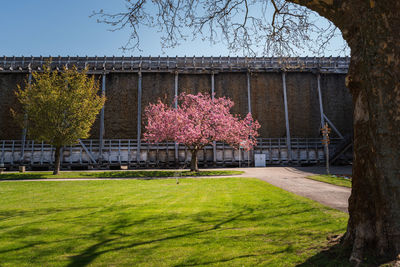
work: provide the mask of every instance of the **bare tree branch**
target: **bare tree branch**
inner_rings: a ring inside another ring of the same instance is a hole
[[[319,56],[329,45],[331,40],[340,34],[331,22],[326,22],[326,26],[318,26],[317,19],[317,14],[304,7],[282,0],[172,0],[126,0],[126,10],[118,13],[110,14],[102,10],[95,12],[90,16],[98,18],[98,22],[110,25],[112,31],[128,28],[132,31],[122,50],[129,50],[140,49],[140,29],[144,27],[155,29],[162,33],[161,44],[164,49],[178,46],[181,41],[186,41],[190,36],[193,40],[200,38],[214,44],[218,42],[224,42],[232,53],[236,53],[240,51],[246,55],[256,55],[261,50],[263,55],[295,55],[303,51],[310,51]]]

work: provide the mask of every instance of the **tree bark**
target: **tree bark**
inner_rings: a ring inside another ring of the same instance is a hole
[[[60,171],[60,165],[61,151],[62,147],[61,146],[57,146],[55,149],[55,163],[54,168],[53,175],[58,175]]]
[[[388,10],[393,9],[397,13],[400,9],[400,5],[388,0],[392,5],[374,15],[365,16],[357,32],[349,30],[346,38],[352,50],[351,57],[351,63],[347,79],[348,86],[353,96],[354,124],[354,156],[352,193],[349,202],[349,212],[350,216],[346,235],[344,239],[345,243],[352,245],[352,252],[350,260],[357,263],[362,261],[365,255],[373,255],[379,257],[382,261],[395,259],[400,253],[400,83],[400,41],[399,37],[400,21]]]
[[[346,234],[343,239],[345,245],[351,246],[352,250],[350,260],[356,263],[361,263],[366,256],[372,256],[383,262],[400,257],[400,33],[400,1],[396,0],[374,1],[354,0],[350,1],[332,0],[296,0],[290,2],[296,2],[312,9],[336,24],[341,30],[351,49],[351,62],[349,71],[346,81],[353,97],[354,119],[354,157],[352,191],[349,201],[349,220]]]
[[[191,160],[190,171],[197,172],[199,171],[198,164],[198,159],[197,154],[198,150],[192,150],[191,153]]]

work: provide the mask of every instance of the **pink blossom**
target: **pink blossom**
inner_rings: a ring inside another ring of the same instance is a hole
[[[231,115],[230,110],[234,104],[229,98],[222,97],[213,99],[207,94],[199,93],[196,95],[182,93],[178,98],[179,105],[176,109],[165,104],[160,100],[155,104],[150,104],[145,110],[145,115],[147,119],[147,123],[144,137],[145,141],[154,142],[173,141],[186,146],[191,150],[197,150],[215,141],[221,141],[236,147],[240,146],[249,151],[256,143],[256,138],[258,135],[259,123],[253,119],[250,113],[242,120],[239,116]]]
[[[192,152],[191,171],[198,171],[197,156],[197,151],[214,141],[220,141],[231,145],[237,148],[241,147],[246,150],[250,150],[256,143],[256,138],[258,135],[259,123],[253,119],[250,113],[243,119],[238,116],[230,114],[230,110],[234,104],[229,98],[222,97],[213,99],[207,94],[199,93],[195,95],[182,93],[178,98],[179,104],[177,108],[169,107],[160,100],[155,104],[150,104],[145,110],[145,115],[147,119],[147,124],[145,128],[144,141],[153,142],[173,141],[179,144],[183,144]]]

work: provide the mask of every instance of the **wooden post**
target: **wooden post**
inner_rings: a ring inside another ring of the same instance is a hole
[[[272,140],[273,139],[269,138],[269,161],[272,165],[273,162],[272,151]]]
[[[110,138],[109,142],[109,146],[107,147],[109,147],[108,160],[108,164],[112,163],[111,162],[112,150],[112,141]]]
[[[225,145],[226,144],[222,143],[222,164],[225,168]]]
[[[159,144],[157,141],[156,146],[156,167],[159,167]]]
[[[138,100],[137,98],[138,103],[138,107],[137,124],[137,155],[136,159],[138,164],[139,164],[141,157],[140,158],[141,142],[141,109],[142,91],[142,74],[140,70],[138,73]]]
[[[11,157],[12,155],[11,159],[11,163],[13,166],[14,162],[14,158],[15,144],[15,140],[12,141],[12,142]]]
[[[177,100],[178,94],[178,81],[179,75],[178,77],[178,73],[176,70],[175,75],[174,91],[174,105],[175,109],[177,109],[178,103],[178,98]]]
[[[131,160],[130,151],[130,140],[128,140],[128,156],[127,154],[128,158],[127,156],[128,168],[129,168]]]
[[[290,131],[288,113],[287,97],[286,82],[286,72],[282,72],[283,91],[284,99],[285,116],[286,128],[286,141],[288,157],[288,160],[290,163],[291,159],[291,144]]]
[[[21,149],[21,155],[20,162],[23,163],[24,157],[24,153],[26,140],[27,132],[27,122],[28,118],[26,112],[24,115],[24,127],[22,132]],[[32,74],[30,70],[28,78],[28,87],[30,87],[32,78]]]
[[[251,105],[251,75],[250,70],[248,70],[247,75],[247,90],[248,106],[248,113],[251,113],[252,112]],[[239,152],[240,154],[240,149]]]
[[[178,77],[178,73],[176,70],[175,75],[174,92],[174,106],[176,110],[178,106],[178,98],[177,100],[178,94],[178,81],[179,75]],[[174,143],[175,149],[175,153],[174,157],[175,163],[178,167],[179,165],[179,159],[178,150],[179,148],[177,143],[176,142]]]
[[[318,142],[315,142],[315,153],[314,151],[315,155],[316,163],[319,163],[320,162],[319,157],[319,155]]]
[[[166,143],[166,162],[167,160],[166,164],[168,165],[165,165],[169,167],[170,163],[169,162],[169,149],[168,140]]]
[[[71,144],[69,148],[70,156],[69,157],[70,165],[72,165],[72,147]]]
[[[99,158],[98,158],[100,162],[102,161],[102,157],[104,144],[104,136],[105,132],[104,121],[104,117],[105,109],[104,111],[105,106],[103,104],[103,106],[100,113],[100,124],[99,143]],[[102,89],[101,93],[104,98],[106,94],[106,75],[107,74],[103,73],[102,78]]]
[[[43,160],[44,154],[43,156],[44,150],[44,143],[42,140],[41,144],[41,148],[40,161],[41,166],[43,164]],[[51,155],[53,154],[52,152]],[[50,160],[51,162],[51,157]]]
[[[278,138],[278,159],[279,165],[282,161],[282,157],[281,148],[280,140],[282,139]]]
[[[3,140],[2,144],[2,148],[1,159],[0,163],[4,166],[5,156],[5,140]],[[33,158],[32,156],[31,159]],[[33,156],[33,153],[32,154]]]
[[[251,76],[250,78],[251,74],[249,70],[247,73],[247,88],[248,104],[248,113],[251,113],[252,112],[251,105],[251,84],[250,80]]]
[[[212,72],[211,77],[211,96],[212,100],[214,100],[215,88],[215,79],[214,81],[215,76],[214,72]],[[216,165],[217,158],[216,151],[216,141],[213,141],[213,145],[212,143],[213,149],[213,161],[215,167]]]
[[[320,117],[321,128],[325,125],[324,116],[323,106],[322,99],[321,89],[320,80],[320,73],[318,73],[317,76],[317,87],[319,100],[320,112]]]
[[[327,144],[325,145],[326,153],[326,169],[327,175],[330,175],[329,162],[329,144]]]

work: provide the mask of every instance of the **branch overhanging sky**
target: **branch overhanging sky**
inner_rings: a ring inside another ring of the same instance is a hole
[[[141,51],[129,51],[124,53],[120,48],[126,43],[129,37],[129,29],[111,32],[109,26],[97,23],[95,18],[89,18],[93,11],[102,9],[106,12],[117,12],[125,9],[124,0],[86,0],[82,1],[76,0],[63,1],[45,0],[23,0],[17,1],[1,0],[2,5],[2,16],[0,16],[0,22],[2,26],[2,34],[0,35],[1,49],[0,55],[11,56],[36,56],[40,55],[47,56],[64,56],[68,55],[73,56],[102,56],[106,55],[125,56],[149,55],[154,56],[185,56],[220,56],[243,56],[243,53],[231,53],[222,42],[214,45],[207,41],[198,40],[183,42],[180,46],[170,49],[162,49],[160,42],[160,33],[153,29],[146,29],[142,28],[140,33]],[[342,46],[343,40],[335,37],[329,50],[324,52],[324,56],[342,56],[347,54],[339,54],[337,50]],[[311,54],[301,54],[301,56],[316,56]],[[261,55],[261,51],[257,52]]]

